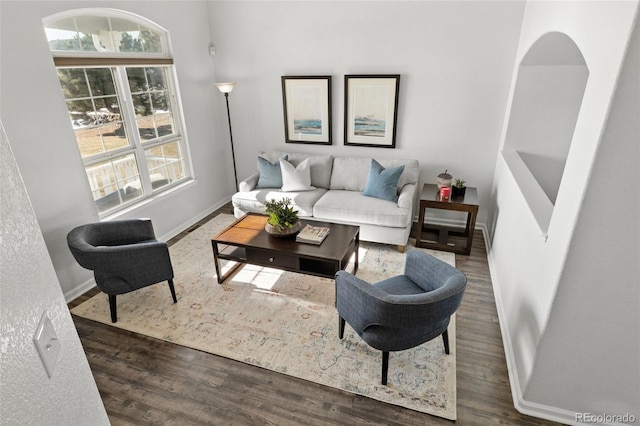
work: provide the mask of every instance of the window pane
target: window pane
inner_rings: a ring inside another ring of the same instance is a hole
[[[84,99],[86,100],[67,101],[67,106],[79,149],[82,157],[90,156],[98,153],[103,152],[102,140],[96,119],[95,110],[91,99]]]
[[[104,151],[107,152],[126,147],[129,145],[128,140],[126,136],[124,122],[115,120],[99,126],[102,135],[104,146]]]
[[[121,40],[119,50],[121,52],[144,52],[142,42],[140,39],[140,32],[138,31],[121,32],[120,34]]]
[[[152,183],[153,190],[168,184],[182,179],[186,177],[184,160],[182,155],[180,141],[174,141],[169,143],[158,146],[145,150],[146,159]]]
[[[154,114],[161,113],[166,113],[170,112],[169,109],[169,104],[168,93],[165,91],[152,91],[151,94],[152,109]]]
[[[165,70],[161,67],[150,67],[146,68],[138,67],[127,67],[127,73],[130,89],[132,93],[139,93],[154,90],[160,90],[162,91],[167,89]]]
[[[100,118],[100,128],[103,140],[105,152],[126,147],[130,144],[125,131],[125,127],[120,112],[120,108],[117,97],[100,98],[95,100],[96,108],[98,114]]]
[[[107,68],[93,68],[89,69],[85,69],[91,90],[92,96],[111,95],[115,95],[116,91],[113,77],[111,69]]]
[[[160,36],[148,29],[144,30],[138,31],[128,31],[120,33],[121,40],[119,48],[119,52],[157,53],[162,53],[162,50],[160,42]]]
[[[132,96],[133,103],[136,115],[136,122],[141,139],[147,140],[154,139],[158,136],[155,131],[155,126],[152,114],[150,97],[147,93],[142,95],[136,95]]]
[[[140,38],[143,46],[144,52],[149,53],[164,53],[164,48],[162,44],[162,39],[160,35],[152,30],[145,27],[140,33]]]
[[[96,116],[97,124],[102,124],[106,122],[112,121],[120,118],[120,109],[117,96],[110,96],[108,97],[100,97],[94,99],[94,103],[96,112]]]
[[[165,76],[164,69],[157,67],[153,67],[149,68],[145,68],[145,71],[148,81],[149,88],[153,90],[163,90],[167,89],[165,81]]]
[[[159,34],[148,28],[128,20],[117,18],[111,18],[111,23],[112,31],[116,34],[116,38],[120,38],[119,52],[132,52],[161,53],[162,51]]]
[[[103,17],[81,16],[66,18],[46,24],[45,29],[51,50],[68,51],[96,51],[101,47],[97,35],[102,31],[107,30],[108,20]]]
[[[81,51],[88,52],[93,52],[98,51],[99,46],[99,39],[93,35],[89,33],[80,32],[78,35],[81,48]]]
[[[159,137],[169,135],[174,133],[173,122],[173,118],[171,114],[155,114],[154,118],[157,131]]]
[[[45,30],[49,44],[51,50],[64,51],[132,52],[143,53],[165,53],[164,35],[146,26],[125,18],[85,15],[57,20],[53,22],[48,22],[45,26]]]
[[[115,18],[111,18],[111,29],[113,32],[115,39],[118,40],[118,51],[123,52],[143,52],[142,43],[140,39],[140,28],[138,24],[125,19]]]
[[[66,99],[88,97],[90,94],[84,71],[82,68],[59,68],[57,71],[64,95]]]
[[[143,195],[140,176],[134,154],[131,154],[86,167],[86,171],[94,199],[99,212],[101,213],[140,197]]]
[[[81,154],[83,158],[98,154],[107,152],[126,147],[130,145],[125,129],[121,114],[120,102],[117,94],[112,68],[60,68],[58,72],[67,102],[67,107]]]
[[[84,99],[86,100],[67,101],[67,106],[70,118],[74,129],[88,126],[94,124],[94,108],[91,99]]]
[[[83,158],[104,152],[100,131],[97,126],[90,126],[85,128],[79,128],[74,130],[76,139],[81,155]]]
[[[148,140],[176,133],[175,122],[172,112],[165,68],[161,67],[127,67],[128,84],[132,93],[133,102],[136,114],[138,129],[141,139]]]
[[[65,25],[61,25],[61,27],[65,27],[70,29],[54,28],[45,27],[48,42],[51,50],[58,51],[76,51],[80,50],[80,44],[78,34],[71,18],[59,21]]]
[[[127,76],[131,93],[134,94],[146,91],[148,89],[144,68],[127,68]]]

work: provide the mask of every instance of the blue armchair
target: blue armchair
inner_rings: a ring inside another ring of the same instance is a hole
[[[449,355],[449,347],[447,329],[451,316],[458,308],[462,300],[467,281],[466,277],[461,271],[434,257],[418,250],[412,250],[407,255],[404,274],[381,281],[372,285],[345,271],[340,271],[335,275],[336,291],[336,306],[339,316],[339,339],[344,337],[345,320],[367,344],[383,352],[382,365],[382,384],[387,385],[387,376],[389,352],[409,349],[431,340],[439,335],[443,337],[445,352]]]
[[[173,281],[174,275],[167,244],[156,240],[151,221],[147,219],[128,219],[82,225],[71,230],[67,236],[68,247],[76,260],[83,268],[93,270],[97,286],[108,295],[112,322],[117,323],[116,295],[127,293],[163,281],[168,281],[174,304],[177,302]]]

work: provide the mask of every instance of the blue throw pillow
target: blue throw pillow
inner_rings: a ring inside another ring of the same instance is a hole
[[[389,201],[396,202],[398,201],[397,188],[399,178],[404,169],[405,165],[386,169],[374,159],[372,159],[367,183],[363,195],[374,197]]]
[[[281,169],[279,159],[272,163],[265,158],[258,156],[258,163],[259,179],[256,188],[281,188],[283,183]],[[281,158],[287,161],[288,155],[286,155]]]

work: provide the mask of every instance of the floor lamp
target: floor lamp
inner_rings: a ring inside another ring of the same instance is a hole
[[[215,85],[225,96],[227,111],[230,136],[231,148],[233,164],[234,169],[235,185],[236,190],[238,190],[238,179],[237,175],[234,148],[231,123],[229,105],[228,97],[229,99],[229,94],[233,89],[236,84],[234,81],[229,83],[216,83]]]

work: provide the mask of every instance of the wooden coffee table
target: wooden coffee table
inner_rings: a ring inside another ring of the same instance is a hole
[[[295,237],[281,238],[269,235],[264,229],[268,217],[260,214],[248,213],[212,237],[212,244],[218,283],[222,283],[243,264],[247,263],[329,278],[333,278],[336,272],[346,268],[351,258],[355,255],[353,274],[358,270],[359,227],[355,226],[322,222],[301,220],[302,229],[308,223],[320,226],[327,226],[331,228],[330,233],[320,245],[300,243],[295,241]],[[232,268],[222,275],[220,260],[227,260],[237,262]]]

